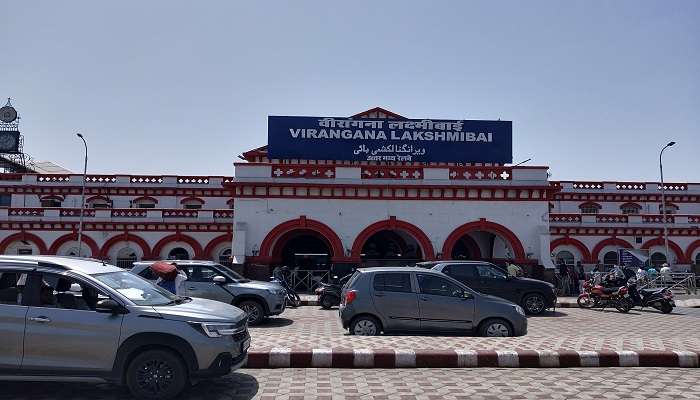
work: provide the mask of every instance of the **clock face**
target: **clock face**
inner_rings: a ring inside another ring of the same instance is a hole
[[[0,132],[0,152],[17,152],[17,138],[14,133],[10,132]]]
[[[7,123],[11,123],[17,119],[17,113],[14,107],[9,106],[5,106],[1,108],[0,109],[0,121]]]

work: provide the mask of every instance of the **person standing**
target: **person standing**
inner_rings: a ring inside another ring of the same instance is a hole
[[[646,271],[643,266],[640,266],[637,271],[636,274],[636,279],[638,283],[638,285],[642,286],[646,284],[648,280],[648,276]]]
[[[659,273],[655,266],[651,265],[648,269],[647,271],[647,275],[650,282],[655,280],[659,275]]]
[[[663,263],[661,268],[660,270],[660,274],[664,283],[667,284],[672,282],[673,281],[672,276],[672,271],[667,263]]]
[[[559,264],[558,267],[559,273],[560,287],[561,295],[565,296],[569,294],[569,282],[568,269],[566,265],[563,260],[559,260]]]
[[[151,267],[156,272],[159,277],[156,281],[156,285],[161,287],[176,295],[181,294],[181,286],[183,282],[187,280],[187,276],[181,268],[175,263],[156,262]]]
[[[523,275],[523,271],[522,271],[521,267],[518,266],[512,263],[508,263],[507,270],[509,275],[513,277],[518,277]]]
[[[586,275],[585,270],[581,262],[579,260],[577,263],[577,271],[579,287],[579,293],[583,293],[583,285],[586,279]]]
[[[578,274],[577,270],[574,265],[569,265],[568,268],[568,274],[570,278],[570,284],[569,289],[571,294],[575,296],[578,296],[579,292],[579,285]]]

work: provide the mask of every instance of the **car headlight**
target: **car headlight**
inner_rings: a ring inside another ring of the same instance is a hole
[[[525,313],[522,307],[518,305],[514,305],[514,307],[517,313],[522,315],[525,316]]]
[[[191,322],[191,324],[199,327],[203,333],[210,337],[215,338],[225,336],[231,336],[242,332],[246,330],[246,326],[247,320],[242,323],[213,323],[207,322],[201,323]]]
[[[284,289],[267,289],[268,293],[278,296],[285,295],[285,293],[286,293]]]

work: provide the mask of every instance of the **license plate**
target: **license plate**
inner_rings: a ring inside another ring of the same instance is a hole
[[[252,339],[248,338],[241,344],[241,352],[245,352],[250,346],[251,340]]]

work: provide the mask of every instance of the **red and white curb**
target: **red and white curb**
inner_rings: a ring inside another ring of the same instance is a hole
[[[516,351],[423,350],[340,349],[308,349],[274,348],[268,351],[253,350],[248,353],[247,368],[467,368],[490,367],[527,368],[603,367],[659,367],[698,368],[699,353],[692,351],[553,351],[520,350]]]

